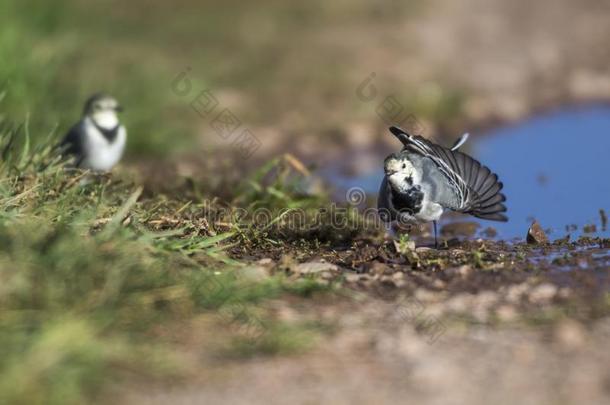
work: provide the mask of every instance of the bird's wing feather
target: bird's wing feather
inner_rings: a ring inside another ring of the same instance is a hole
[[[452,151],[456,151],[467,141],[469,137],[469,133],[464,133],[454,144],[451,148]]]
[[[433,143],[420,136],[414,136],[409,134],[397,127],[391,127],[390,131],[403,143],[405,150],[412,152],[431,159],[442,173],[449,181],[451,187],[455,190],[457,197],[458,205],[450,208],[458,210],[463,209],[465,204],[468,200],[469,187],[464,178],[467,166],[472,165],[467,156],[459,152],[449,150]]]
[[[403,143],[405,150],[431,159],[448,181],[450,187],[456,192],[457,205],[449,208],[454,210],[471,214],[477,216],[484,216],[488,219],[506,220],[506,217],[499,213],[506,211],[506,207],[501,203],[505,201],[504,195],[500,193],[503,186],[494,173],[475,159],[457,150],[451,150],[435,144],[420,136],[411,135],[397,127],[391,127],[390,131]]]
[[[389,187],[387,177],[384,176],[383,180],[380,187],[378,195],[378,214],[383,222],[392,222],[395,218],[395,213],[392,212],[389,199]]]
[[[72,155],[76,157],[76,166],[78,166],[83,157],[84,153],[84,142],[83,135],[85,130],[82,121],[73,126],[64,137],[59,146],[63,155]]]

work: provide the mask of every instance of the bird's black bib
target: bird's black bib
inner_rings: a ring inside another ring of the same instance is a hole
[[[115,140],[118,134],[120,126],[120,124],[117,124],[114,128],[108,129],[103,128],[93,121],[93,123],[97,130],[111,143]]]
[[[421,211],[423,204],[423,199],[424,195],[419,185],[416,185],[407,190],[405,193],[400,193],[395,190],[391,187],[391,201],[395,209],[400,212],[405,212],[411,215],[415,215]]]

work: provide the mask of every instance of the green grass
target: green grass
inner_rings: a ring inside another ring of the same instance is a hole
[[[117,20],[111,9],[105,10],[109,2],[85,2],[73,0],[59,0],[51,2],[40,0],[7,0],[0,3],[0,58],[3,62],[0,68],[0,85],[7,86],[8,94],[5,109],[13,117],[29,116],[33,133],[45,132],[57,125],[61,134],[79,119],[84,101],[96,91],[105,91],[115,95],[126,108],[124,120],[129,130],[129,151],[131,155],[148,155],[159,156],[190,147],[194,144],[193,127],[197,120],[184,101],[171,96],[170,81],[184,66],[180,64],[172,64],[172,54],[160,54],[155,45],[142,31],[142,25],[135,25],[136,31],[126,30],[122,21]]]
[[[361,44],[356,34],[366,36],[404,18],[415,18],[422,7],[419,0],[397,3],[362,0],[329,4],[321,0],[300,4],[290,4],[276,0],[265,0],[261,3],[211,0],[202,1],[186,0],[171,3],[141,0],[127,2],[116,0],[3,0],[0,7],[0,85],[9,89],[5,110],[13,117],[29,116],[32,134],[45,133],[56,125],[59,136],[80,117],[84,100],[93,93],[101,90],[113,93],[126,108],[123,119],[129,131],[127,154],[131,157],[171,158],[175,153],[222,149],[228,146],[217,138],[209,123],[190,108],[189,104],[200,90],[209,89],[219,101],[219,108],[229,107],[247,127],[257,133],[258,128],[271,126],[297,133],[340,133],[348,122],[367,120],[383,125],[375,113],[375,105],[361,102],[355,95],[355,89],[370,71],[362,71],[359,61],[368,60],[369,44]],[[413,85],[380,75],[378,84],[382,95],[396,94],[408,110],[420,119],[428,119],[451,125],[460,114],[463,96],[457,91],[420,90]],[[190,67],[193,92],[181,98],[171,91],[171,82],[185,67]],[[260,139],[265,143],[276,143],[277,139]],[[341,46],[337,46],[337,37],[345,38]],[[378,69],[373,64],[365,69]]]
[[[259,304],[270,298],[289,293],[308,295],[313,291],[329,289],[312,281],[292,282],[280,274],[257,282],[241,276],[245,263],[228,257],[225,251],[240,240],[239,232],[200,226],[199,204],[141,197],[142,189],[125,179],[101,176],[83,186],[82,180],[91,174],[67,171],[53,154],[52,139],[31,143],[28,131],[13,126],[5,119],[0,126],[0,294],[0,403],[83,403],[98,396],[108,383],[120,381],[121,369],[148,370],[143,373],[153,375],[171,370],[171,353],[180,348],[154,334],[155,326],[189,320],[202,314],[217,314],[221,324],[231,326],[225,332],[233,345],[218,351],[231,355],[280,354],[306,347],[313,332],[309,326],[292,326],[273,321]],[[168,227],[158,230],[156,224],[165,223],[167,215],[173,215]],[[152,362],[159,353],[169,353],[166,361]],[[171,209],[177,203],[181,209]]]
[[[215,175],[193,181],[193,191],[160,196],[143,189],[124,171],[81,184],[90,174],[66,171],[53,155],[52,144],[79,118],[85,98],[102,89],[115,95],[126,108],[124,119],[129,131],[127,163],[135,158],[173,159],[178,152],[194,155],[204,162],[221,146],[210,126],[189,107],[189,98],[172,94],[171,81],[188,65],[195,91],[208,88],[251,129],[267,126],[290,127],[291,133],[333,133],[353,117],[374,117],[374,106],[362,104],[353,94],[362,74],[356,69],[362,47],[353,33],[380,28],[412,12],[417,0],[393,5],[365,0],[292,4],[277,0],[254,3],[215,0],[166,2],[103,0],[4,0],[0,2],[0,85],[0,106],[0,403],[87,403],[101,395],[107,386],[122,379],[125,368],[145,374],[180,373],[172,359],[182,351],[180,345],[156,332],[159,326],[186,325],[201,315],[218,318],[217,339],[230,344],[217,349],[221,355],[240,356],[283,354],[309,347],[320,325],[279,323],[265,311],[265,300],[287,294],[309,297],[335,289],[311,279],[292,280],[279,273],[259,282],[241,276],[249,265],[239,258],[288,251],[314,252],[323,243],[345,244],[362,231],[363,223],[355,209],[347,207],[334,218],[347,224],[339,232],[319,210],[330,205],[328,194],[308,191],[307,169],[292,156],[282,156],[265,164],[242,181],[233,161],[213,167]],[[455,116],[461,105],[459,93],[433,98],[414,97],[412,111],[427,117]],[[250,215],[256,210],[267,209],[270,221],[262,224]],[[294,212],[303,212],[301,228],[290,222]],[[337,37],[356,38],[337,49]]]

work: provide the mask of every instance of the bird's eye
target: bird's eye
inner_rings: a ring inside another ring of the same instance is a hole
[[[405,169],[406,168],[406,164],[404,162],[402,165],[402,169]]]

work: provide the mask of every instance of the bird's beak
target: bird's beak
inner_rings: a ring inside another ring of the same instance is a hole
[[[115,107],[115,111],[120,113],[124,111],[124,109],[122,105],[119,105]]]
[[[396,165],[395,165],[390,162],[386,162],[384,166],[384,171],[386,176],[390,176],[396,173],[397,173]]]

